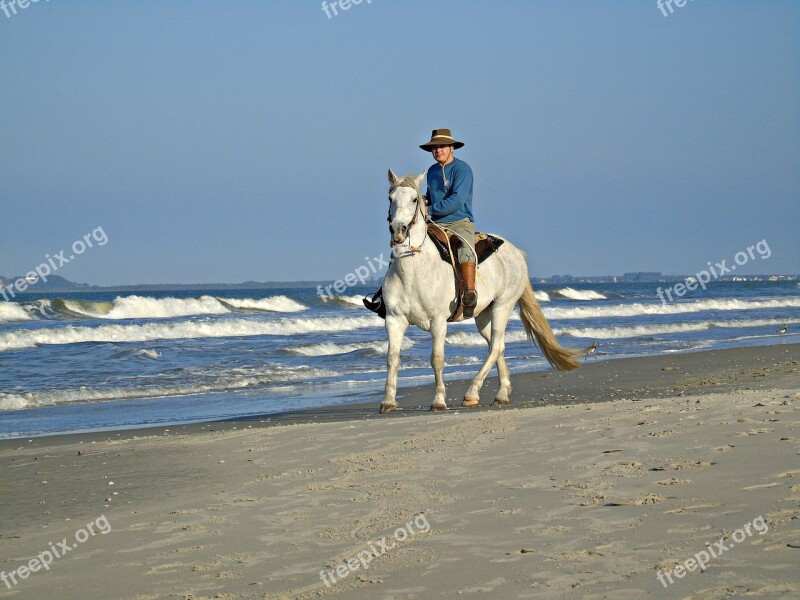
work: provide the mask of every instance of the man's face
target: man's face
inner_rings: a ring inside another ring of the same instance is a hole
[[[451,145],[437,145],[433,147],[432,154],[437,163],[441,165],[445,165],[453,159],[453,153],[454,147]]]

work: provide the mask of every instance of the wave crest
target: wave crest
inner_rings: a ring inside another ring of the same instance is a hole
[[[583,328],[558,328],[554,330],[556,334],[580,338],[601,339],[612,339],[631,338],[700,331],[715,328],[747,328],[770,327],[769,331],[764,334],[774,334],[773,328],[787,322],[773,319],[757,319],[753,320],[707,321],[692,323],[661,324],[630,326],[595,327]]]
[[[575,300],[604,300],[608,297],[593,290],[579,290],[569,287],[564,288],[560,289],[553,292],[554,295],[565,298]]]
[[[261,299],[242,299],[218,298],[222,303],[238,309],[274,312],[298,312],[307,310],[308,307],[284,295],[280,295]]]
[[[117,325],[103,325],[96,327],[82,327],[48,328],[32,330],[27,329],[11,331],[0,334],[0,351],[31,348],[41,345],[58,345],[88,342],[143,342],[162,339],[169,339],[260,336],[258,335],[285,335],[350,331],[363,328],[383,326],[383,321],[376,316],[337,318],[338,317],[297,319],[286,318],[268,322],[244,319],[234,319],[214,321],[183,321],[179,322]]]
[[[800,298],[787,298],[771,300],[741,300],[735,299],[713,300],[704,300],[667,304],[645,304],[639,303],[610,306],[585,306],[566,308],[550,307],[542,309],[548,319],[576,319],[610,317],[633,317],[645,315],[667,315],[708,311],[736,311],[800,307]]]
[[[12,322],[32,320],[34,318],[21,306],[15,302],[0,302],[0,323],[5,322]]]

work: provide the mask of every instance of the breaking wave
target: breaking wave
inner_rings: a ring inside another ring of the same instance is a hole
[[[286,296],[281,295],[257,300],[255,299],[237,299],[219,298],[220,302],[234,308],[249,310],[275,312],[298,312],[307,310],[308,307]]]
[[[0,351],[28,348],[44,345],[58,345],[89,342],[142,342],[165,339],[240,337],[266,335],[285,335],[350,331],[365,328],[383,326],[383,321],[376,315],[363,317],[333,318],[282,319],[267,322],[244,319],[235,319],[212,321],[185,321],[169,323],[159,323],[115,325],[103,325],[96,327],[79,327],[49,328],[33,330],[25,329],[0,333]]]
[[[219,298],[207,295],[196,298],[177,298],[173,297],[157,298],[145,296],[132,295],[118,297],[111,301],[98,301],[75,299],[38,300],[20,305],[15,303],[15,308],[8,309],[0,305],[0,321],[40,319],[87,318],[112,320],[170,318],[205,315],[219,315],[244,312],[263,312],[286,313],[303,311],[309,309],[305,305],[286,296],[281,295],[258,299]],[[11,316],[13,312],[18,317],[5,319],[7,313]]]
[[[336,295],[328,300],[332,302],[349,308],[359,307],[357,308],[365,308],[362,300],[362,296],[354,295],[348,296]]]
[[[608,298],[604,295],[592,290],[578,290],[568,287],[551,292],[553,295],[574,300],[603,300]]]
[[[774,334],[772,327],[779,326],[785,322],[772,319],[760,319],[756,320],[708,321],[693,323],[659,324],[632,326],[597,327],[581,328],[558,328],[553,331],[558,335],[584,338],[609,339],[631,338],[700,331],[715,328],[743,328],[770,327],[770,330],[764,334]]]
[[[787,298],[771,300],[746,300],[728,299],[706,300],[667,304],[644,304],[640,303],[609,306],[585,306],[566,308],[549,307],[542,309],[548,319],[576,319],[610,317],[632,317],[644,315],[667,315],[708,311],[735,311],[800,307],[800,298]]]
[[[0,303],[0,323],[32,320],[34,318],[21,306],[17,303],[4,301]]]
[[[213,314],[224,314],[230,312],[220,301],[213,297],[209,296],[182,299],[170,298],[158,298],[135,296],[117,297],[113,302],[97,302],[81,300],[56,300],[55,305],[72,314],[96,318],[110,319],[167,318]]]

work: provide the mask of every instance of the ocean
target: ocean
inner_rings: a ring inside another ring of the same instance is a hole
[[[126,429],[275,414],[289,410],[374,400],[377,411],[385,378],[386,338],[383,321],[362,307],[361,297],[376,288],[356,287],[332,299],[318,297],[316,287],[266,290],[206,290],[127,293],[90,292],[24,295],[18,302],[0,302],[0,437],[24,437],[82,431]],[[717,282],[664,305],[655,292],[660,283],[618,283],[583,285],[533,285],[539,300],[561,344],[580,349],[596,341],[599,351],[586,360],[603,360],[744,346],[777,344],[800,340],[800,284],[792,281]],[[486,345],[471,322],[450,325],[446,343],[446,379],[471,378],[485,357]],[[410,327],[401,357],[400,386],[424,384],[433,380],[429,364],[430,340],[428,333]],[[536,348],[527,340],[516,311],[508,327],[506,356],[512,373],[550,369]],[[467,387],[464,382],[449,387],[448,397],[460,397]],[[790,326],[786,335],[775,332],[783,324]]]

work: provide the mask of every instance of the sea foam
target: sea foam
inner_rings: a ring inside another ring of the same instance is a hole
[[[32,320],[34,318],[21,306],[17,303],[13,302],[0,301],[0,323],[5,322],[11,322]]]
[[[717,299],[701,300],[667,304],[658,303],[650,304],[637,303],[631,304],[622,304],[611,306],[585,306],[564,308],[556,307],[543,308],[545,316],[549,319],[575,319],[617,317],[634,317],[642,315],[668,315],[709,311],[738,311],[800,307],[800,298],[787,298],[786,299],[760,300]]]
[[[375,316],[342,318],[331,317],[323,318],[285,318],[267,322],[243,318],[212,321],[183,321],[163,323],[101,325],[96,327],[79,327],[49,328],[30,330],[26,329],[0,333],[0,351],[29,348],[41,345],[56,345],[89,342],[143,342],[153,340],[170,339],[258,336],[263,335],[288,335],[308,333],[352,331],[358,329],[383,326],[383,321]]]

